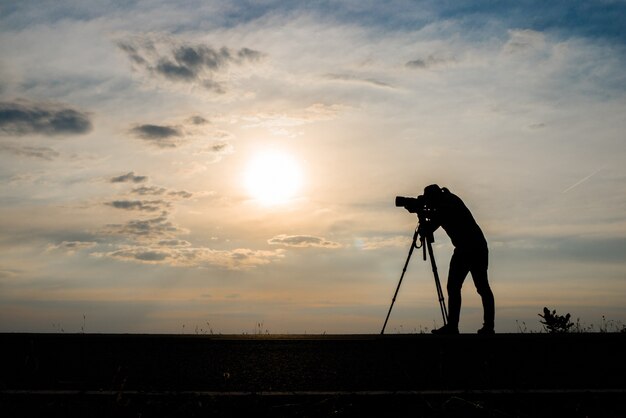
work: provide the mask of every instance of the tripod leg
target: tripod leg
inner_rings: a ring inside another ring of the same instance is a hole
[[[402,272],[401,276],[393,297],[392,302],[389,309],[380,334],[384,334],[385,329],[397,296],[399,290],[404,276],[406,272],[408,265],[414,249],[416,246],[416,242],[418,235],[418,231],[416,228],[413,238],[409,252],[405,263]]]
[[[429,239],[425,239],[428,251],[435,282],[441,311],[444,325],[447,325],[448,319],[448,314],[445,303],[445,298],[442,289],[435,260],[432,247],[432,241]]]

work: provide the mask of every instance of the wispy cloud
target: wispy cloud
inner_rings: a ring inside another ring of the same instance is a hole
[[[109,181],[112,183],[124,183],[128,182],[133,183],[139,183],[144,182],[148,180],[148,176],[143,176],[135,175],[134,172],[129,172],[129,173],[111,178]]]
[[[167,189],[163,187],[151,186],[140,186],[142,187],[135,188],[131,190],[131,193],[141,195],[160,195],[164,194],[167,190]]]
[[[188,233],[189,231],[180,227],[169,220],[169,213],[163,212],[158,216],[153,218],[143,219],[134,219],[122,224],[110,224],[105,227],[102,232],[108,235],[118,235],[131,240],[151,240],[174,239],[179,235]]]
[[[221,160],[224,156],[234,153],[234,148],[232,144],[228,142],[217,141],[207,146],[201,146],[196,152],[196,154],[203,155],[211,155],[213,158],[213,162],[217,162]]]
[[[204,44],[194,44],[163,39],[157,41],[147,38],[118,41],[118,47],[127,54],[133,64],[152,76],[160,77],[175,83],[193,83],[217,94],[224,94],[227,89],[228,73],[229,67],[255,63],[261,61],[266,54],[246,47],[239,49],[232,49],[225,46],[217,48]]]
[[[534,50],[544,49],[546,46],[545,34],[534,30],[525,29],[527,30],[510,30],[509,33],[510,38],[504,46],[504,52],[512,54],[516,54]]]
[[[167,195],[175,198],[188,199],[192,198],[194,195],[193,193],[183,190],[179,191],[168,191]]]
[[[435,55],[431,54],[424,58],[420,58],[414,59],[409,61],[405,64],[407,68],[414,69],[428,70],[435,69],[439,69],[448,67],[454,64],[457,60],[450,58],[445,58]]]
[[[113,201],[104,203],[115,208],[134,211],[143,211],[152,212],[161,211],[168,207],[169,207],[169,203],[163,200],[117,200]]]
[[[22,156],[41,159],[50,161],[55,159],[60,156],[60,153],[48,147],[29,146],[10,143],[0,143],[0,152],[4,152],[12,154],[18,156]]]
[[[210,266],[234,270],[246,270],[273,262],[284,258],[284,250],[276,250],[272,251],[245,249],[241,248],[233,250],[218,250],[202,247],[174,246],[155,246],[126,246],[111,252],[101,253],[93,253],[92,255],[98,257],[106,257],[149,264],[163,264],[180,267],[206,267]]]
[[[172,190],[168,190],[167,188],[156,186],[140,186],[142,187],[133,188],[130,192],[131,194],[135,194],[143,196],[147,196],[151,195],[156,196],[162,196],[171,200],[178,199],[191,199],[194,195],[193,193],[183,190],[178,191]],[[152,202],[154,203],[163,202],[165,201],[143,201],[148,203]]]
[[[190,122],[195,125],[203,125],[211,123],[208,120],[201,116],[196,115],[189,118],[189,120]]]
[[[315,103],[303,109],[292,109],[283,112],[279,111],[271,112],[260,112],[253,114],[241,116],[246,127],[261,127],[278,128],[299,126],[319,121],[329,121],[337,118],[342,111],[346,110],[347,106],[338,104],[333,104]]]
[[[90,249],[94,247],[98,244],[97,242],[87,241],[63,241],[56,244],[50,244],[48,247],[48,251],[57,251],[55,250],[63,251],[69,254],[73,254],[81,250]]]
[[[172,149],[195,142],[195,153],[203,153],[212,154],[215,158],[215,162],[219,161],[223,156],[233,152],[233,148],[229,141],[232,135],[228,132],[214,128],[207,120],[200,116],[196,115],[181,120],[177,123],[163,124],[138,124],[132,127],[128,132],[134,137],[142,140],[145,144],[162,149]],[[210,140],[210,144],[206,146],[207,141]]]
[[[326,248],[340,248],[341,244],[327,240],[325,238],[307,235],[290,235],[280,234],[266,241],[271,245],[279,245],[287,247],[303,248],[307,247]]]
[[[88,114],[74,109],[64,104],[37,102],[32,102],[25,100],[17,100],[10,102],[0,102],[0,133],[17,136],[36,134],[48,136],[71,135],[87,134],[92,128],[92,123]]]
[[[163,125],[145,124],[134,127],[130,130],[131,134],[145,141],[150,144],[160,148],[174,148],[180,145],[182,141],[181,138],[183,134],[180,127]]]
[[[326,73],[323,77],[329,80],[341,81],[354,82],[368,84],[375,87],[390,88],[394,87],[388,83],[374,78],[368,77],[364,77],[352,74],[338,73]]]

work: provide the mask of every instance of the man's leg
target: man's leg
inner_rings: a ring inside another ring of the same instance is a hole
[[[458,324],[460,319],[460,313],[462,301],[461,294],[461,289],[464,281],[469,271],[469,261],[464,253],[462,253],[455,249],[450,264],[447,284],[448,300],[448,322],[451,327],[458,328]]]
[[[488,281],[487,267],[488,265],[488,254],[486,250],[484,254],[477,255],[477,259],[475,261],[475,266],[471,270],[472,277],[478,293],[481,297],[484,313],[484,319],[483,330],[494,330],[495,312],[495,303],[493,294]]]
[[[495,303],[493,294],[487,280],[487,272],[485,271],[477,274],[473,272],[472,276],[478,292],[481,297],[484,311],[484,328],[494,329],[495,313]]]

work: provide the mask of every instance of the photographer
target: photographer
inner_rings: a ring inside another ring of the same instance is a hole
[[[471,272],[477,291],[481,297],[484,311],[484,323],[482,328],[478,330],[478,334],[493,334],[495,311],[494,297],[488,282],[487,270],[488,266],[488,249],[486,239],[471,213],[460,198],[452,193],[446,188],[442,188],[434,184],[425,188],[421,206],[417,212],[420,217],[421,228],[429,234],[441,227],[445,230],[455,248],[450,263],[447,286],[449,312],[447,325],[431,331],[435,334],[459,334],[458,328],[461,306],[461,289],[467,274]]]

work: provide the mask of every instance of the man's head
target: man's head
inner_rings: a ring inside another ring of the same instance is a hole
[[[443,189],[436,184],[432,184],[424,188],[424,195],[425,201],[427,205],[437,205],[442,197]]]

